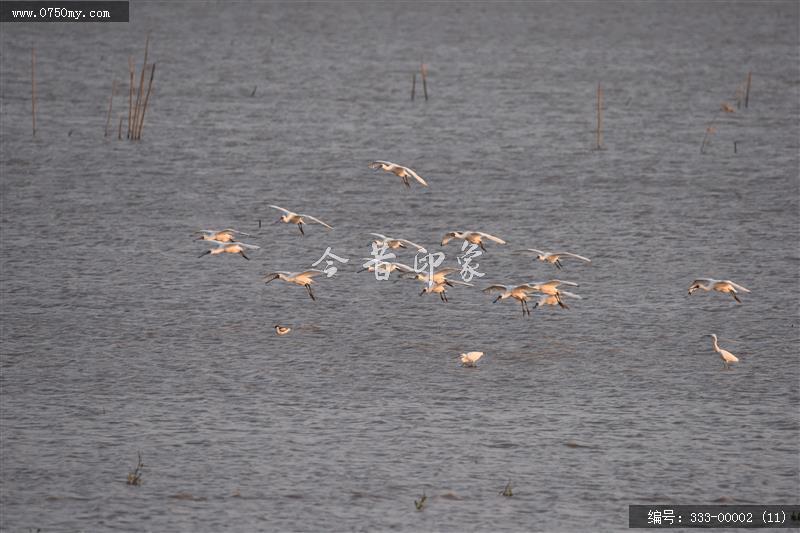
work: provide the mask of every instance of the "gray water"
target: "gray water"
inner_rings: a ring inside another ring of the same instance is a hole
[[[21,531],[623,531],[633,503],[796,503],[800,492],[800,370],[798,328],[800,287],[798,3],[265,4],[134,3],[129,24],[2,24],[1,56],[2,151],[0,447],[0,530]],[[508,240],[508,246],[488,244],[473,288],[451,288],[446,305],[412,281],[378,281],[359,269],[373,231],[407,238],[448,254],[446,264],[457,266],[458,244],[437,245],[446,231],[483,230]],[[112,79],[118,80],[111,130],[127,108],[127,57],[141,64],[146,32],[151,31],[149,61],[158,64],[141,142],[102,137]],[[538,309],[525,319],[515,301],[493,303],[481,287],[555,278],[579,282],[570,310]],[[247,261],[235,255],[196,257],[205,249],[190,233],[227,226],[254,234],[244,240],[264,247]],[[260,280],[268,271],[308,269],[327,249],[349,260],[333,278],[317,277],[313,302],[302,287]],[[739,305],[726,295],[685,291],[696,276],[731,279],[753,290]],[[515,251],[530,247],[567,250],[589,256],[593,264],[567,263],[563,272]],[[366,168],[374,158],[409,164],[431,183],[405,191],[398,178]],[[271,203],[315,215],[336,228],[277,226]],[[596,82],[605,92],[604,151],[593,150]],[[37,52],[38,132],[32,139],[30,117],[30,47]],[[749,107],[718,117],[749,71],[753,71]],[[411,77],[424,55],[431,99],[410,101]],[[742,359],[732,371],[724,371],[708,334]],[[472,349],[486,352],[476,370],[460,368],[456,356]],[[140,487],[125,484],[141,450],[145,466]],[[716,117],[716,133],[700,155],[705,126]],[[284,338],[274,335],[276,322],[296,328]],[[419,513],[413,503],[425,492],[428,506]],[[510,480],[514,497],[498,494]]]

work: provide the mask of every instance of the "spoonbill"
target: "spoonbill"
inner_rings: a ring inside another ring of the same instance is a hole
[[[428,186],[427,182],[414,171],[411,168],[386,161],[377,160],[368,164],[369,168],[376,169],[380,169],[386,172],[390,172],[400,177],[407,188],[410,188],[409,178],[413,177],[416,180],[421,184],[426,187]]]
[[[564,309],[569,309],[569,307],[562,299],[562,297],[566,297],[578,299],[582,297],[567,291],[560,291],[559,295],[551,295],[543,294],[533,303],[534,310],[538,307],[547,305],[552,306],[558,305]]]
[[[387,261],[378,261],[376,266],[375,258],[363,258],[366,262],[363,264],[366,265],[371,262],[370,266],[365,266],[358,271],[358,273],[365,271],[374,272],[377,268],[379,272],[386,272],[390,273],[397,270],[403,273],[410,273],[415,272],[413,268],[402,263]]]
[[[313,277],[317,276],[324,273],[322,270],[312,269],[301,272],[294,272],[278,271],[267,274],[264,279],[265,284],[270,282],[276,279],[280,279],[284,281],[298,285],[303,286],[307,289],[308,293],[312,300],[316,300],[311,288],[311,284],[314,283]]]
[[[562,269],[563,265],[560,260],[561,257],[567,257],[577,259],[589,263],[592,261],[585,257],[575,254],[567,252],[547,252],[540,250],[530,248],[526,250],[538,254],[536,259],[543,262],[547,262],[555,265],[558,270]]]
[[[479,245],[482,250],[486,250],[483,243],[483,238],[500,244],[506,244],[506,241],[492,235],[483,232],[473,231],[452,231],[445,234],[441,242],[442,247],[453,239],[458,239],[465,240],[472,244]]]
[[[562,292],[557,289],[562,285],[577,287],[579,284],[572,282],[559,280],[550,280],[546,282],[526,284],[527,286],[538,292],[540,292],[547,295],[554,296],[559,300]]]
[[[269,205],[269,207],[276,209],[285,213],[275,223],[281,222],[286,223],[292,223],[297,225],[302,235],[304,235],[303,225],[306,223],[306,219],[324,226],[330,229],[334,229],[331,226],[315,217],[307,214],[299,214],[275,205]]]
[[[218,255],[224,253],[240,254],[245,259],[249,260],[249,257],[245,253],[245,249],[259,249],[259,246],[234,241],[230,242],[210,241],[214,243],[217,247],[207,250],[197,257],[202,257],[209,254],[212,255]]]
[[[415,280],[434,284],[443,283],[446,281],[450,281],[445,277],[449,274],[460,271],[458,268],[446,267],[438,270],[434,271],[432,277],[430,274],[421,272],[414,270],[417,273],[411,278]]]
[[[536,289],[532,288],[529,284],[525,284],[514,286],[495,284],[486,288],[481,292],[490,293],[494,291],[499,291],[500,293],[493,301],[493,303],[510,298],[514,298],[521,303],[523,314],[523,318],[526,314],[530,316],[530,310],[527,302],[531,299],[530,292],[534,292]]]
[[[738,290],[747,293],[751,292],[750,290],[729,280],[719,280],[708,278],[698,278],[692,282],[688,290],[689,296],[698,290],[710,291],[713,290],[718,292],[731,294],[735,301],[741,304],[741,300],[737,296]]]
[[[455,285],[472,286],[472,284],[462,281],[443,279],[445,280],[437,284],[436,282],[430,283],[426,283],[424,289],[420,292],[420,296],[429,293],[439,294],[441,300],[445,302],[449,301],[446,293],[447,287],[454,287]]]
[[[722,360],[725,368],[729,370],[729,364],[740,361],[737,357],[728,351],[719,347],[717,338],[716,334],[709,334],[713,339],[713,347],[715,351],[719,353]]]
[[[376,245],[381,246],[385,245],[388,249],[407,248],[406,245],[410,245],[419,249],[423,249],[425,248],[415,243],[405,239],[397,238],[391,238],[381,234],[377,233],[371,233],[369,234],[379,238],[373,241]]]
[[[218,231],[214,230],[202,230],[194,232],[194,234],[202,234],[195,240],[211,240],[221,242],[231,242],[236,240],[235,235],[241,235],[250,236],[250,234],[242,232],[229,228]]]

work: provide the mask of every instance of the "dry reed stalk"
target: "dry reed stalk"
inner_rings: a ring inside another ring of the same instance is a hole
[[[35,48],[32,48],[31,64],[32,80],[31,92],[32,110],[32,134],[35,138],[36,130],[36,92],[35,69]]]
[[[134,85],[135,68],[132,56],[129,56],[128,64],[129,66],[129,75],[130,79],[129,84],[129,109],[128,113],[127,134],[127,138],[131,138],[132,124],[132,106]]]
[[[598,82],[596,99],[597,97],[596,106],[597,121],[596,132],[596,149],[601,151],[602,147],[602,113],[603,93],[601,84]]]
[[[415,71],[412,75],[412,84],[411,97],[411,101],[414,101],[415,97],[416,77],[416,73]]]
[[[137,130],[136,140],[140,140],[143,127],[144,119],[152,87],[153,80],[154,76],[155,66],[155,62],[151,69],[151,73],[147,91],[144,101],[141,116],[139,121],[138,132]]]
[[[112,92],[110,97],[108,110],[107,117],[107,121],[105,127],[104,137],[108,137],[108,131],[110,123],[113,103],[113,98],[116,88],[116,80],[112,80]]]
[[[144,89],[144,81],[147,64],[147,60],[150,34],[148,33],[146,38],[146,42],[143,65],[141,72],[139,88],[138,89],[134,110],[132,136],[131,138],[134,139],[137,131],[140,114],[140,110]]]
[[[751,70],[748,74],[746,83],[745,96],[745,108],[748,108],[749,102],[749,95],[751,83],[751,77],[752,73]]]

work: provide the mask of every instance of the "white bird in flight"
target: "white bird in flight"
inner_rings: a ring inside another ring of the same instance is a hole
[[[381,246],[385,245],[388,249],[407,248],[406,245],[410,245],[419,249],[424,249],[424,247],[417,244],[411,241],[405,239],[397,238],[391,238],[381,234],[377,233],[371,233],[369,234],[379,238],[373,241],[376,245]]]
[[[729,364],[740,361],[737,357],[728,351],[719,347],[717,338],[716,334],[709,334],[713,339],[713,347],[715,351],[719,353],[722,360],[725,368],[729,370]]]
[[[377,268],[379,272],[386,272],[391,273],[397,270],[403,273],[408,273],[415,272],[413,268],[402,263],[389,261],[375,261],[375,257],[371,258],[363,258],[365,261],[363,268],[358,271],[358,273],[365,271],[374,272]]]
[[[447,284],[443,282],[429,285],[426,285],[420,293],[420,297],[426,293],[432,293],[439,294],[441,300],[446,303],[448,300],[446,293]]]
[[[701,289],[705,291],[712,291],[712,290],[723,293],[729,293],[738,303],[742,303],[736,294],[740,291],[747,293],[751,292],[750,290],[729,280],[719,280],[708,278],[698,278],[692,282],[688,290],[688,294],[690,295]]]
[[[466,231],[462,232],[458,231],[452,231],[445,234],[441,242],[442,247],[453,239],[458,239],[465,240],[470,243],[475,245],[479,245],[481,249],[486,250],[482,241],[485,239],[501,244],[506,244],[506,241],[492,235],[483,232],[471,231]]]
[[[537,255],[536,259],[543,262],[547,262],[555,265],[558,270],[562,269],[563,265],[560,260],[561,257],[568,257],[591,263],[590,259],[579,255],[567,252],[547,252],[540,250],[530,248],[526,250],[536,253]]]
[[[526,284],[536,291],[548,295],[553,296],[560,300],[561,298],[561,291],[557,288],[563,285],[576,287],[579,285],[573,282],[558,280],[550,280],[546,282],[541,282]]]
[[[510,298],[514,298],[521,303],[523,314],[523,318],[526,314],[530,316],[531,313],[527,303],[531,298],[529,293],[537,291],[528,284],[525,284],[514,286],[495,284],[486,288],[481,292],[489,293],[496,291],[501,292],[493,301],[493,303]]]
[[[199,255],[198,257],[202,257],[209,254],[212,255],[218,255],[224,253],[240,254],[245,259],[249,260],[249,257],[245,254],[245,250],[250,249],[259,249],[259,246],[238,242],[228,242],[212,241],[214,240],[208,242],[215,243],[216,247],[206,251]]]
[[[421,184],[426,187],[428,186],[427,182],[414,171],[410,168],[386,161],[381,161],[380,160],[369,163],[369,168],[376,169],[380,169],[387,172],[391,172],[401,178],[404,184],[408,188],[410,188],[409,178],[412,177],[418,181]]]
[[[473,352],[461,353],[460,358],[463,367],[477,367],[477,362],[484,354],[484,352],[472,351]]]
[[[314,283],[313,277],[317,276],[324,273],[322,270],[312,269],[301,272],[294,272],[278,271],[267,274],[264,279],[265,284],[270,282],[276,279],[280,279],[287,282],[302,286],[306,288],[312,300],[316,300],[311,288],[311,284]]]
[[[221,242],[231,242],[236,240],[235,234],[249,236],[250,234],[242,232],[230,228],[219,231],[213,230],[202,230],[194,232],[194,234],[202,234],[195,240],[211,240]]]
[[[446,275],[459,271],[459,268],[447,267],[434,271],[432,276],[428,273],[413,271],[417,273],[411,277],[415,280],[435,284],[443,283],[447,281],[452,281],[447,279]]]
[[[559,295],[554,295],[542,294],[533,304],[534,309],[541,306],[553,306],[558,305],[564,309],[569,309],[569,307],[562,299],[562,297],[566,297],[578,299],[583,298],[576,294],[566,291],[560,291]]]
[[[302,235],[304,235],[303,225],[306,223],[306,219],[324,226],[330,229],[334,229],[331,226],[315,217],[307,214],[299,214],[275,205],[269,205],[269,207],[276,209],[285,213],[275,223],[281,222],[297,224],[298,227]]]
[[[421,296],[427,293],[439,294],[441,300],[445,303],[449,301],[446,293],[447,287],[454,287],[456,284],[466,286],[472,286],[472,284],[466,282],[454,280],[448,280],[446,279],[439,283],[427,283],[420,293]]]

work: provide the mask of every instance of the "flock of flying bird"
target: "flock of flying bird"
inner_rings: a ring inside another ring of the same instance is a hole
[[[522,308],[523,317],[532,314],[528,302],[532,300],[534,309],[541,306],[559,306],[564,309],[570,309],[564,299],[582,299],[579,295],[559,288],[579,286],[575,282],[554,279],[544,282],[533,282],[516,285],[493,284],[483,289],[484,293],[498,293],[495,302],[511,298],[519,302]],[[473,286],[467,282],[447,278],[462,269],[447,267],[426,273],[399,262],[364,258],[373,264],[365,263],[361,271],[376,271],[387,276],[396,271],[400,276],[423,282],[425,286],[419,294],[438,294],[442,302],[447,302],[447,288],[457,285]],[[237,236],[251,236],[246,233],[229,228],[221,230],[199,230],[197,240],[209,241],[215,246],[199,255],[240,254],[245,259],[249,259],[245,251],[259,249],[259,246],[238,241]],[[692,282],[688,290],[689,295],[699,290],[730,294],[737,303],[741,303],[738,292],[749,293],[749,289],[731,281],[706,278],[698,278]],[[278,271],[267,273],[263,280],[266,284],[276,279],[304,287],[312,300],[316,300],[312,288],[313,278],[326,272],[318,269],[311,269],[299,272]],[[445,234],[441,242],[441,247],[453,240],[461,240],[486,250],[484,244],[488,241],[503,245],[508,243],[500,238],[480,231],[452,231]],[[406,188],[411,188],[411,178],[426,188],[429,184],[411,168],[381,160],[368,164],[369,168],[382,170],[399,176]],[[283,214],[274,223],[296,224],[303,237],[305,233],[303,226],[309,223],[319,224],[329,229],[334,227],[313,216],[296,212],[274,205],[269,205]],[[550,252],[529,248],[524,251],[535,253],[535,260],[553,265],[558,271],[564,268],[562,260],[569,259],[592,263],[589,258],[569,252]],[[414,247],[418,253],[426,251],[424,247],[406,239],[390,237],[377,233],[369,233],[374,237],[373,244],[376,248],[383,247],[394,250]],[[713,339],[713,348],[719,354],[724,366],[727,370],[730,364],[739,361],[737,357],[728,351],[719,347],[717,335],[709,334]],[[474,368],[484,352],[473,351],[460,354],[460,360],[463,366]],[[291,332],[291,327],[275,325],[276,334],[282,336]]]

